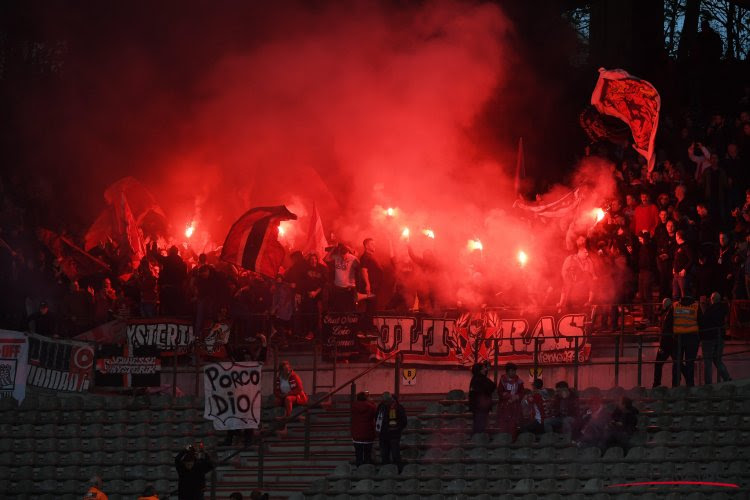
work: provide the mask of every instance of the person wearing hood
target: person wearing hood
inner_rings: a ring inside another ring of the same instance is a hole
[[[407,416],[405,409],[391,393],[385,391],[382,396],[382,401],[377,409],[375,428],[379,435],[382,464],[395,463],[398,467],[400,473],[403,467],[400,456],[400,442],[402,431],[406,428],[408,423]]]
[[[472,433],[475,434],[485,432],[493,402],[492,397],[497,388],[493,381],[488,377],[489,369],[489,362],[474,364],[472,368],[472,377],[469,389],[469,408],[473,415],[473,422]]]
[[[352,439],[355,450],[355,463],[357,467],[363,464],[367,464],[372,463],[372,448],[376,436],[375,427],[376,405],[370,400],[368,392],[359,392],[351,407],[351,429]]]

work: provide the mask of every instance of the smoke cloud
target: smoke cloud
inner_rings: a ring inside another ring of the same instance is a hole
[[[563,244],[569,227],[559,223],[541,227],[512,216],[514,144],[485,143],[494,134],[482,119],[489,107],[523,109],[516,101],[528,99],[530,107],[537,89],[531,84],[527,94],[504,97],[503,90],[519,73],[529,82],[529,72],[511,41],[515,28],[495,3],[439,1],[410,4],[374,2],[283,2],[277,5],[246,7],[240,13],[220,3],[215,8],[173,5],[174,12],[135,13],[109,5],[99,25],[82,24],[72,14],[57,12],[69,33],[78,32],[69,45],[68,86],[39,105],[51,109],[48,153],[40,152],[40,163],[65,158],[62,170],[86,171],[93,197],[78,207],[93,220],[99,205],[96,192],[123,175],[135,175],[153,191],[169,219],[173,238],[180,242],[186,225],[195,222],[194,244],[205,250],[221,244],[231,223],[252,206],[284,204],[301,218],[286,228],[284,239],[291,249],[303,242],[313,202],[321,214],[326,231],[357,247],[364,237],[374,237],[380,256],[405,266],[408,245],[416,256],[434,257],[441,271],[444,299],[478,305],[488,287],[502,296],[520,288],[544,288],[568,251]],[[590,195],[581,215],[614,191],[606,179],[607,165],[587,166],[571,184],[587,184]],[[101,51],[86,45],[99,36],[109,41]],[[528,265],[521,267],[517,255],[521,250],[528,255]],[[132,26],[107,35],[112,25],[126,26]],[[552,200],[566,189],[561,188],[544,198]],[[40,136],[33,133],[26,136],[29,145]],[[587,231],[588,214],[578,230]],[[524,119],[509,114],[507,121]]]

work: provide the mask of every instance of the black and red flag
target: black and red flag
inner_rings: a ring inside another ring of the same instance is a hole
[[[246,269],[271,277],[275,277],[283,261],[285,254],[285,250],[278,240],[278,226],[281,221],[288,220],[296,220],[297,216],[283,206],[257,207],[248,211],[232,225],[222,248],[221,259]]]
[[[36,231],[39,238],[49,249],[58,260],[62,271],[69,279],[74,280],[91,275],[110,272],[109,265],[85,251],[76,245],[69,239],[63,235],[59,235],[47,229],[41,228]]]
[[[624,122],[630,127],[634,143],[633,148],[647,160],[649,172],[652,170],[655,162],[654,143],[659,120],[661,102],[659,94],[652,84],[634,76],[621,69],[608,70],[599,68],[600,75],[591,98],[591,103],[600,113],[618,118]]]

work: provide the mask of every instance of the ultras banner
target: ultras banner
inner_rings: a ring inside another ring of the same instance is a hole
[[[28,341],[26,334],[19,332],[4,330],[0,330],[0,398],[14,398],[20,403],[25,399],[26,379],[27,375]]]
[[[28,334],[29,343],[27,384],[34,387],[67,392],[83,392],[88,391],[92,378],[92,371],[94,363],[94,350],[93,345],[83,342],[48,338],[40,335]]]
[[[486,360],[494,362],[496,344],[498,362],[533,362],[535,338],[538,344],[538,363],[573,363],[577,355],[579,363],[585,361],[590,357],[590,346],[587,341],[585,330],[587,315],[578,313],[562,314],[552,311],[542,311],[531,313],[496,311],[467,312],[454,319],[405,316],[375,316],[372,321],[377,330],[377,343],[372,347],[380,360],[395,350],[400,350],[404,355],[404,362],[413,364],[470,366],[474,363]],[[579,348],[576,353],[576,336]]]

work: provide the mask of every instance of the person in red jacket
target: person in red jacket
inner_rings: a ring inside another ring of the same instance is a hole
[[[649,232],[650,236],[654,236],[654,231],[659,221],[658,214],[658,208],[650,200],[648,193],[642,192],[640,195],[641,204],[634,209],[632,224],[632,229],[633,233],[639,235],[644,231]]]
[[[352,438],[355,450],[355,463],[357,467],[363,464],[367,464],[372,463],[372,449],[376,436],[375,425],[376,407],[374,403],[369,400],[369,394],[366,392],[359,392],[351,407],[351,430]]]
[[[308,401],[308,397],[304,391],[301,379],[293,370],[289,361],[283,361],[280,366],[279,373],[274,384],[274,393],[276,400],[276,405],[285,407],[285,417],[290,417],[294,404],[301,405],[305,405]]]
[[[523,383],[516,373],[517,369],[516,365],[512,363],[507,363],[505,367],[505,373],[500,379],[498,383],[498,424],[499,432],[504,433],[509,433],[515,438],[517,433],[521,410],[521,400],[524,390]]]

